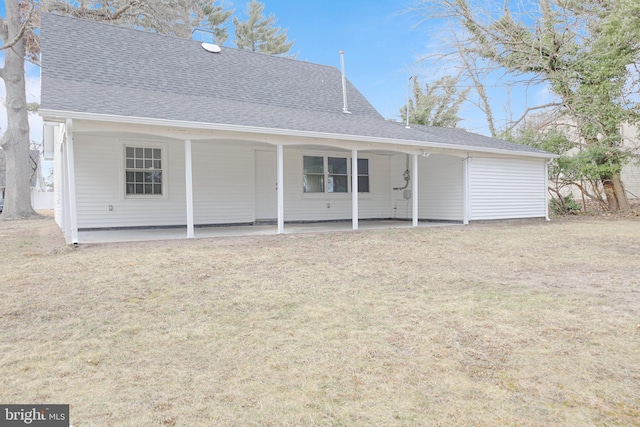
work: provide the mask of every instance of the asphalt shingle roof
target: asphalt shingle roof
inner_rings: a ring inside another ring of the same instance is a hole
[[[352,114],[343,113],[341,73],[337,68],[225,47],[218,54],[205,51],[199,42],[72,18],[43,13],[41,28],[42,74],[41,110],[64,111],[279,129],[446,144],[459,149],[476,147],[497,149],[525,153],[543,153],[533,148],[475,134],[458,129],[416,126],[406,129],[403,124],[386,121],[356,88],[347,79],[348,109]]]

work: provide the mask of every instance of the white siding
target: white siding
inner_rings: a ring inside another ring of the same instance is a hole
[[[309,151],[295,148],[285,147],[284,152],[284,213],[286,221],[342,220],[351,219],[351,193],[304,193],[302,180],[304,155],[344,157],[350,159],[352,153],[348,152]],[[359,197],[359,219],[368,219],[390,218],[392,214],[390,205],[389,168],[389,156],[377,155],[362,152],[358,154],[359,158],[369,158],[370,193],[361,193]]]
[[[74,134],[75,152],[77,204],[78,212],[78,228],[181,225],[186,224],[185,182],[184,175],[184,141],[166,140],[151,137],[136,139]],[[166,197],[154,198],[124,197],[124,168],[123,147],[125,143],[134,146],[144,146],[150,144],[162,144],[164,153],[163,172],[163,189]]]
[[[195,224],[217,224],[246,223],[255,221],[254,212],[255,197],[254,192],[254,151],[251,147],[227,144],[200,142],[193,142],[193,172],[194,220]]]
[[[79,229],[96,228],[150,226],[174,226],[186,224],[184,141],[147,137],[133,138],[99,135],[75,134],[76,182]],[[193,153],[194,224],[249,223],[255,221],[255,146],[229,141],[193,141]],[[544,160],[473,158],[470,164],[470,216],[471,220],[545,216]],[[303,155],[332,156],[350,158],[351,153],[344,151],[317,151],[294,147],[284,147],[284,217],[288,221],[351,220],[351,193],[303,194],[302,177]],[[419,219],[462,221],[464,216],[463,159],[452,156],[433,154],[429,157],[419,157]],[[359,219],[411,218],[411,200],[403,199],[403,192],[391,189],[406,184],[402,177],[406,164],[406,156],[368,153],[361,150],[358,157],[369,159],[370,192],[359,195]],[[125,145],[138,146],[155,146],[163,148],[163,197],[126,197],[124,193],[124,163],[123,154]],[[58,198],[55,209],[59,211],[65,201]],[[56,184],[64,184],[63,173],[58,175]]]
[[[544,159],[508,159],[486,158],[471,158],[469,167],[470,197],[470,220],[477,220],[544,217],[546,213],[545,198],[546,189],[545,174],[546,163]]]
[[[418,200],[419,206],[418,217],[422,220],[441,220],[462,221],[464,216],[463,173],[463,158],[438,154],[433,154],[428,157],[418,156]],[[392,209],[394,213],[393,218],[410,219],[412,215],[412,199],[404,199],[404,190],[392,190]],[[391,180],[389,188],[403,188],[406,182],[403,178],[403,174],[406,168],[406,155],[396,155],[391,158]],[[406,190],[411,190],[412,186],[411,181]],[[411,170],[411,180],[415,176]],[[409,165],[410,171],[412,162],[410,159]]]
[[[78,221],[80,229],[121,227],[186,225],[184,161],[184,142],[151,137],[137,139],[90,135],[75,136],[76,174],[78,201]],[[254,147],[242,144],[193,141],[193,160],[194,223],[201,224],[249,223],[255,221]],[[305,194],[302,190],[302,155],[350,157],[350,153],[321,151],[317,152],[285,147],[285,221],[343,220],[351,218],[351,193],[333,194]],[[159,144],[165,150],[163,170],[165,198],[140,198],[124,197],[123,145],[125,145],[141,146]],[[390,156],[361,153],[358,158],[369,158],[370,193],[361,193],[359,201],[359,218],[364,219],[391,218],[392,214],[389,179]]]
[[[462,221],[464,217],[463,158],[444,155],[433,154],[428,157],[419,157],[419,219],[445,220]]]
[[[393,188],[400,188],[405,186],[406,182],[403,178],[403,174],[407,167],[405,154],[395,155],[390,157],[390,182],[389,186],[391,199],[392,218],[407,219],[411,218],[412,212],[412,204],[410,199],[404,199],[403,195],[404,191],[402,190],[393,190]],[[411,190],[411,183],[410,181],[406,190]],[[409,161],[409,169],[411,169],[411,161]]]
[[[186,225],[184,141],[166,140],[151,137],[139,139],[76,135],[76,174],[78,197],[78,216],[79,228]],[[253,168],[253,148],[217,143],[193,142],[192,146],[194,210],[195,225],[204,224],[246,223],[254,221]],[[124,197],[123,144],[134,146],[158,145],[164,149],[163,175],[165,196],[160,198],[148,198]]]

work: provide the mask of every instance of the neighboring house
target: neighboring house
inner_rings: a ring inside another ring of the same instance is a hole
[[[31,150],[30,156],[32,162],[31,166],[32,166],[31,178],[30,182],[32,206],[37,209],[48,209],[45,207],[40,207],[39,202],[41,197],[40,193],[44,192],[44,180],[42,176],[40,157],[39,151],[35,150]],[[6,169],[4,152],[0,148],[0,213],[3,209],[4,205],[4,201],[6,181]]]
[[[636,160],[632,160],[623,167],[620,176],[629,200],[636,200],[640,199],[640,162]],[[577,145],[566,153],[569,156],[577,155],[580,151],[579,142],[583,142],[577,133],[575,122],[565,117],[551,121],[547,125],[546,129],[556,129],[562,132],[568,139]],[[637,126],[635,126],[624,123],[619,128],[622,141],[622,147],[632,155],[637,157],[640,156],[640,137]],[[562,196],[570,196],[576,200],[585,200],[579,187],[566,182],[561,179],[557,182],[552,179],[549,184],[551,188],[555,188]],[[597,184],[597,189],[585,179],[578,184],[584,187],[587,193],[601,195],[604,201],[605,197],[601,184]]]
[[[199,42],[49,14],[42,14],[42,98],[39,112],[45,120],[46,145],[53,146],[57,223],[72,242],[78,243],[78,230],[138,227],[187,226],[186,237],[194,237],[194,225],[247,224],[272,220],[283,233],[286,222],[351,220],[356,230],[360,219],[395,219],[456,221],[462,223],[478,220],[547,217],[547,160],[556,156],[536,149],[470,133],[459,129],[412,126],[386,121],[350,82],[346,81],[346,106],[343,97],[343,77],[337,68],[224,47],[217,53],[208,52]]]

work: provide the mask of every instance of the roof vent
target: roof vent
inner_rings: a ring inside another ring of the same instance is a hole
[[[341,60],[341,69],[342,79],[343,101],[343,113],[350,114],[352,113],[348,110],[347,102],[347,98],[346,79],[345,75],[344,58],[344,52],[343,50],[339,51],[339,52]]]
[[[202,43],[201,45],[204,49],[208,51],[208,52],[217,53],[221,52],[221,49],[219,45],[208,43]]]

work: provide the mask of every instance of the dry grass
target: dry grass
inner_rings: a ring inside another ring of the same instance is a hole
[[[640,223],[639,219],[566,221],[391,230],[333,234],[272,236],[92,246],[73,249],[65,246],[50,219],[0,223],[0,300],[0,403],[70,403],[73,426],[283,426],[568,425],[640,425]]]

